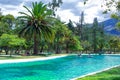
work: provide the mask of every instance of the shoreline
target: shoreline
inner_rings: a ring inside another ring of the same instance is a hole
[[[116,55],[120,55],[120,54],[95,54],[91,53],[90,55]],[[83,53],[80,55],[89,55],[87,52],[87,54]]]
[[[88,73],[88,74],[77,77],[70,79],[71,80],[77,80],[79,78],[83,78],[83,77],[95,75],[95,74],[100,73],[104,71],[106,71],[116,67],[119,67],[120,65],[115,65],[117,66],[111,66],[113,67],[106,68],[102,70],[96,71],[97,72]]]
[[[65,57],[69,55],[58,55],[60,56],[55,56],[45,57],[35,58],[21,59],[16,59],[4,60],[0,60],[0,64],[9,63],[13,63],[26,62],[38,61],[41,60],[39,61],[52,59],[58,58]],[[104,55],[120,55],[120,54],[101,54]],[[92,55],[100,55],[98,54],[89,54]],[[90,55],[88,54],[80,54],[83,55]],[[78,55],[76,54],[71,54],[74,55]]]
[[[94,72],[90,73],[80,76],[70,79],[71,80],[75,80],[79,78],[81,78],[92,75],[105,71],[106,71],[113,68],[118,67],[120,66],[120,65],[115,65],[117,66],[108,67],[110,68],[105,68],[105,69]],[[120,54],[100,54],[103,55],[107,56],[108,55],[113,56],[116,55],[114,56],[120,55]],[[98,54],[90,54],[93,55],[100,55]],[[89,55],[87,54],[82,54],[85,55]]]
[[[40,61],[53,59],[58,58],[65,57],[69,55],[62,55],[60,56],[56,56],[44,57],[36,58],[24,59],[19,59],[7,60],[0,60],[0,64],[11,63],[17,63],[26,62],[39,61],[40,59]]]

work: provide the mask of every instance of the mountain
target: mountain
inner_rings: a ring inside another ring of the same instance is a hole
[[[104,24],[104,29],[105,33],[112,34],[112,35],[116,35],[120,36],[120,31],[116,30],[115,27],[115,26],[118,21],[119,20],[113,19],[109,19],[100,23]]]

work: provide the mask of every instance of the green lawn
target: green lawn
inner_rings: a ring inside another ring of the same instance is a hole
[[[102,73],[98,73],[94,75],[83,77],[85,78],[79,78],[76,80],[120,80],[120,67],[115,67],[117,68],[113,68],[109,70],[101,72]]]
[[[34,58],[38,58],[43,56],[0,56],[0,60],[7,60],[12,59],[10,60],[15,59],[25,59]]]

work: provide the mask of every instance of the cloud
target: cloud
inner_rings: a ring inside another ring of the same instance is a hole
[[[72,21],[76,21],[78,22],[82,11],[84,11],[85,15],[85,22],[88,23],[92,23],[94,18],[97,17],[99,21],[102,21],[109,18],[110,14],[104,14],[104,15],[102,14],[103,8],[101,8],[101,4],[102,4],[101,0],[95,0],[97,1],[89,0],[86,5],[83,4],[83,0],[63,0],[63,4],[62,5],[58,10],[56,13],[61,17],[61,20],[68,22],[70,18]],[[21,11],[25,11],[25,8],[24,10],[23,5],[25,5],[29,7],[30,7],[32,2],[39,1],[43,1],[41,2],[47,3],[53,0],[11,0],[13,1],[9,0],[0,0],[0,8],[2,8],[3,15],[4,14],[12,14],[17,17],[18,16],[19,16],[18,12]]]
[[[110,18],[110,14],[103,14],[104,9],[101,7],[101,6],[103,2],[100,0],[92,1],[94,0],[89,0],[84,6],[83,2],[79,2],[76,7],[79,9],[83,9],[81,10],[84,11],[85,15],[85,22],[90,23],[92,23],[95,17],[97,17],[99,22],[103,21],[109,18]]]
[[[79,2],[81,0],[63,0],[63,3],[72,3]]]
[[[83,1],[77,0],[71,0],[69,1],[65,0],[62,2],[64,2],[62,6],[61,7],[61,12],[63,10],[64,11],[69,10],[70,13],[74,15],[69,15],[70,16],[71,16],[73,20],[74,21],[77,21],[78,20],[80,16],[82,11],[84,11],[85,18],[84,16],[85,19],[85,22],[88,23],[92,23],[95,17],[97,17],[99,22],[103,21],[109,18],[110,18],[110,14],[103,14],[103,8],[101,7],[102,3],[102,1],[100,0],[95,1],[91,0],[88,1],[86,5],[84,5]],[[73,16],[74,16],[76,17],[74,19]],[[66,20],[68,21],[67,17]],[[77,18],[77,20],[74,20],[75,19]],[[62,14],[61,18],[63,16]]]
[[[32,2],[38,2],[42,1],[44,3],[48,3],[52,0],[26,0],[25,4],[23,4],[30,7]]]
[[[18,5],[26,0],[1,0],[0,3],[1,4],[6,5],[10,4],[8,5]]]
[[[63,10],[60,9],[57,11],[57,15],[59,15],[62,21],[68,22],[70,18],[72,21],[78,22],[79,18],[79,16],[77,16],[70,11],[72,10],[67,9],[69,10]]]
[[[20,14],[17,13],[21,11],[25,11],[25,9],[23,8],[23,6],[25,2],[25,0],[23,2],[19,3],[19,5],[16,6],[16,5],[6,4],[5,6],[4,4],[0,4],[0,8],[1,8],[3,15],[11,14],[14,15],[16,17],[19,16]],[[2,7],[2,8],[1,7]]]

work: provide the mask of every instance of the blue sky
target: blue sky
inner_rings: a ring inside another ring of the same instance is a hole
[[[70,18],[73,21],[78,22],[80,17],[81,12],[84,11],[85,17],[85,22],[88,23],[92,23],[94,18],[97,17],[100,22],[110,18],[110,14],[102,14],[102,13],[104,9],[104,7],[101,7],[101,5],[102,3],[103,5],[102,0],[89,0],[85,6],[82,1],[83,0],[63,0],[63,4],[62,5],[58,10],[56,13],[56,14],[60,16],[62,21],[68,22]],[[44,1],[42,2],[46,3],[50,1],[52,0],[0,0],[0,7],[4,15],[8,14],[12,14],[16,17],[19,16],[18,12],[21,11],[25,11],[25,8],[24,10],[23,5],[25,5],[30,6],[31,2],[36,1]]]

